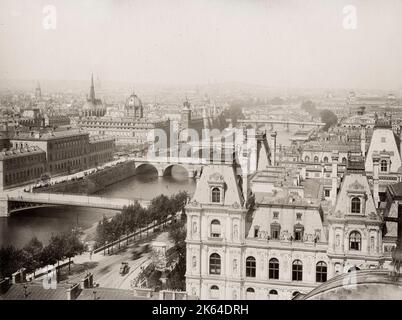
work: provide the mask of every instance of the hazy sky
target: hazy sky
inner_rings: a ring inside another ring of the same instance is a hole
[[[92,70],[101,80],[125,81],[136,83],[187,84],[236,81],[266,85],[276,87],[379,88],[390,89],[402,87],[402,1],[398,0],[299,0],[45,0],[0,0],[0,79],[54,79],[87,80]],[[342,10],[347,5],[354,5],[357,10],[357,28],[353,30],[344,29],[342,24],[345,16]],[[46,5],[53,5],[57,11],[57,22],[56,29],[45,30],[42,23],[45,15],[42,11]]]

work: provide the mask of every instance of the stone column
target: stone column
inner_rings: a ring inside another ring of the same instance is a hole
[[[373,165],[373,196],[376,209],[379,205],[379,166],[380,158],[378,154],[374,154],[372,155]]]
[[[8,202],[8,198],[5,194],[4,196],[0,196],[0,218],[3,217],[9,217]]]
[[[274,166],[276,166],[276,141],[277,133],[276,131],[272,133],[271,132],[272,141],[273,139],[272,145],[271,160],[271,164]]]
[[[328,240],[330,247],[332,251],[335,251],[335,235],[334,230],[331,226],[329,229],[329,233]]]
[[[338,175],[337,177],[338,171],[338,163],[339,155],[337,152],[333,152],[332,157],[331,155],[332,161],[332,180],[331,197],[332,205],[334,206],[336,202],[337,194],[337,185]]]
[[[366,129],[364,125],[363,125],[361,129],[361,137],[360,135],[361,143],[361,152],[363,156],[365,156],[366,148]]]

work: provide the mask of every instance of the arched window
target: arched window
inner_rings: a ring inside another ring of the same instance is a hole
[[[307,156],[305,156],[305,162],[309,162],[310,160],[311,159]]]
[[[314,162],[319,162],[319,160],[318,156],[315,156],[314,158]]]
[[[361,250],[361,234],[357,231],[352,231],[349,236],[349,249],[352,250]]]
[[[351,212],[354,213],[361,213],[361,202],[360,198],[356,197],[353,197],[351,201]]]
[[[321,261],[317,263],[316,268],[316,282],[326,282],[327,280],[327,265],[325,262]]]
[[[292,265],[292,280],[295,281],[302,281],[303,266],[301,261],[299,260],[295,260]]]
[[[251,256],[246,259],[246,277],[256,277],[256,261],[254,257]]]
[[[328,163],[328,157],[325,156],[323,159],[324,164],[325,163]]]
[[[296,291],[292,293],[292,297],[296,297],[300,292]]]
[[[270,290],[268,294],[268,299],[271,300],[277,300],[278,298],[278,292],[275,290]]]
[[[210,274],[215,274],[220,275],[221,271],[221,258],[219,254],[215,253],[214,253],[210,255],[209,264],[209,268]]]
[[[212,285],[210,288],[210,297],[213,299],[219,299],[219,287],[215,285]]]
[[[250,287],[246,289],[246,292],[247,300],[253,300],[255,296],[255,290],[252,288]]]
[[[347,160],[344,156],[342,159],[342,163],[345,164],[346,164]]]
[[[219,238],[221,235],[221,226],[219,220],[214,219],[211,223],[211,237]]]
[[[383,172],[387,172],[388,170],[388,164],[386,160],[381,160],[380,165],[380,171]]]
[[[279,279],[279,261],[275,258],[273,258],[269,260],[269,279]]]
[[[219,188],[216,187],[212,189],[212,202],[214,203],[218,203],[222,202],[220,200],[220,193],[221,193]]]

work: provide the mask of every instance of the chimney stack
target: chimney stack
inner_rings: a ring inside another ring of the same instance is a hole
[[[375,207],[378,208],[379,204],[379,170],[380,156],[376,153],[375,152],[372,156],[373,164],[373,196],[375,204]]]
[[[274,166],[276,166],[276,141],[277,133],[275,130],[272,134],[271,132],[271,136],[273,140],[272,146],[271,159],[271,164]]]
[[[332,164],[332,180],[331,197],[332,205],[334,206],[336,202],[337,195],[337,191],[338,173],[338,163],[339,155],[337,151],[333,151],[332,156],[331,154]]]

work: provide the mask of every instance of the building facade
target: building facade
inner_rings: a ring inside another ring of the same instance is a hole
[[[31,147],[37,147],[44,151],[46,155],[46,172],[50,175],[56,175],[77,172],[112,160],[115,147],[114,138],[90,138],[88,133],[78,130],[66,130],[64,131],[54,131],[42,133],[40,132],[20,133],[14,136],[10,141],[11,145],[16,149]]]
[[[337,170],[339,155],[332,154],[331,161],[333,167],[331,175],[332,187],[327,197],[323,197],[323,185],[314,179],[303,179],[296,169],[292,174],[281,174],[280,168],[274,167],[258,172],[251,181],[251,189],[255,198],[255,206],[247,208],[243,197],[242,186],[238,181],[236,170],[229,165],[208,165],[204,169],[193,198],[187,207],[187,267],[186,278],[187,292],[202,299],[291,299],[300,293],[306,293],[338,274],[373,268],[382,268],[391,262],[390,256],[384,253],[382,227],[384,222],[381,215],[377,212],[370,186],[364,168],[364,162],[361,158],[349,157],[345,173],[339,182]]]
[[[15,148],[0,152],[0,190],[2,190],[20,185],[24,183],[35,182],[45,173],[46,167],[46,153],[38,147],[32,146],[31,147]]]

